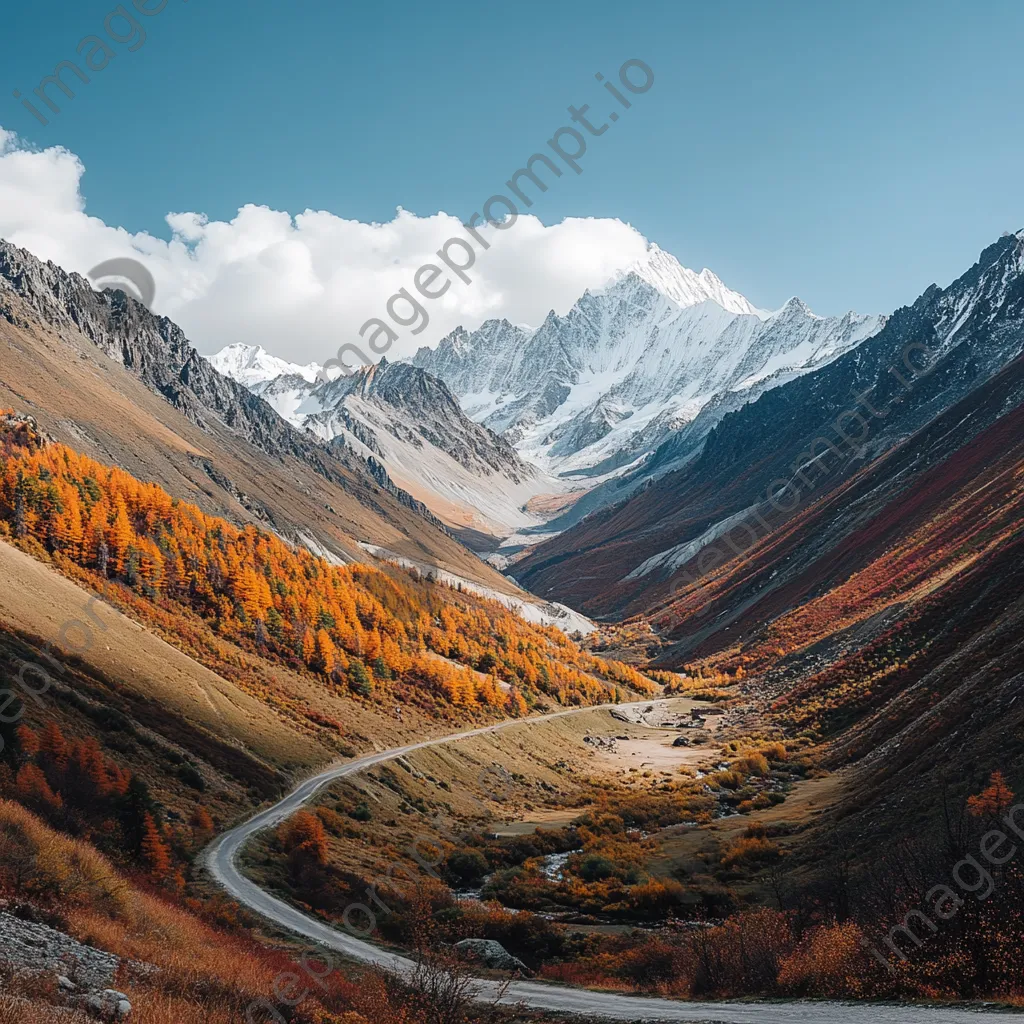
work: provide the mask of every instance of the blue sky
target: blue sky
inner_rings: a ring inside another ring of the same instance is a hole
[[[563,177],[532,209],[547,225],[571,216],[620,217],[697,270],[706,266],[762,307],[776,307],[795,292],[820,313],[885,311],[910,301],[931,282],[948,283],[1002,230],[1024,227],[1020,77],[1024,5],[1006,2],[755,2],[614,4],[600,0],[354,4],[323,0],[169,0],[161,14],[143,20],[148,39],[134,54],[116,45],[117,56],[44,128],[11,96],[14,88],[28,94],[59,60],[73,59],[80,38],[101,31],[112,0],[55,0],[5,10],[0,125],[40,148],[61,144],[82,158],[87,212],[113,225],[170,237],[163,218],[170,211],[198,211],[226,221],[246,202],[297,213],[309,207],[364,221],[389,221],[398,205],[423,216],[442,210],[466,217],[567,119],[566,105],[590,103],[598,117],[615,108],[593,74],[614,78],[624,59],[638,57],[654,69],[655,83],[602,137],[592,139],[580,177]]]

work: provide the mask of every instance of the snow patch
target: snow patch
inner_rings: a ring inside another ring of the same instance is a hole
[[[716,523],[695,539],[674,546],[651,556],[624,577],[623,581],[637,579],[657,570],[671,571],[686,563],[708,545],[714,542],[747,517],[758,506],[752,505]]]

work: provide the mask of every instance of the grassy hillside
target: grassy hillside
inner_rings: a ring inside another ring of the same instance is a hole
[[[0,896],[97,946],[161,966],[160,982],[127,976],[122,983],[145,1022],[235,1019],[257,990],[270,999],[283,961],[254,942],[247,925],[201,881],[195,858],[211,836],[319,765],[376,746],[398,744],[467,723],[526,715],[534,708],[593,703],[655,692],[657,685],[632,668],[585,653],[555,628],[527,624],[498,603],[400,571],[335,563],[253,526],[239,527],[43,436],[32,421],[5,414],[0,430],[0,671],[10,695],[0,729],[0,843]],[[368,1009],[375,1021],[412,1021],[419,996],[375,977],[358,993],[343,974],[294,1021],[363,1021],[360,1017],[324,1016]],[[30,1001],[0,1007],[28,1019],[57,995],[26,983],[15,994]],[[187,983],[177,971],[190,949],[198,957]],[[218,971],[214,949],[234,966]],[[74,876],[78,864],[86,866],[88,886]],[[73,867],[50,877],[62,858]]]
[[[791,801],[772,812],[776,863],[730,861],[727,847],[709,850],[752,893],[805,923],[853,924],[894,963],[899,984],[956,998],[1020,990],[1004,948],[1024,917],[1023,872],[1015,859],[995,868],[978,859],[988,833],[1008,830],[1002,816],[1024,789],[1024,639],[1024,409],[1020,404],[1024,367],[1018,359],[991,381],[753,545],[660,604],[650,617],[664,644],[657,662],[696,678],[732,681],[731,692],[790,740],[802,742],[816,770],[842,773],[831,797],[803,816]],[[934,927],[915,917],[917,943],[899,931],[905,961],[883,942],[951,873],[969,857],[988,868],[995,896],[984,901],[954,885],[964,911],[944,917],[925,905]],[[692,855],[675,845],[680,867]],[[732,842],[761,842],[752,832]]]
[[[248,922],[233,915],[230,908],[216,903],[176,905],[143,878],[124,874],[88,844],[55,831],[17,804],[0,799],[0,903],[8,912],[62,930],[90,947],[112,953],[123,960],[113,984],[132,1002],[131,1020],[143,1024],[235,1024],[239,1021],[282,1021],[297,1024],[407,1024],[428,1019],[471,1024],[511,1024],[514,1014],[472,1004],[464,991],[464,976],[445,973],[453,966],[435,957],[412,984],[400,985],[371,970],[351,968],[310,950],[257,941]],[[48,975],[0,973],[0,1021],[4,1024],[48,1024],[54,1020],[93,1019],[68,1015],[67,1000]],[[26,890],[36,894],[31,905],[25,901]]]

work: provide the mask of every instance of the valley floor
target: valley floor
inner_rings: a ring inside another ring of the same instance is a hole
[[[567,988],[562,986],[523,981],[501,982],[480,977],[472,987],[478,998],[531,1009],[626,1021],[715,1021],[724,1024],[898,1024],[968,1024],[978,1019],[977,1008],[958,1007],[815,1002],[688,1002]],[[327,924],[273,896],[240,873],[237,861],[243,846],[258,833],[281,822],[307,804],[331,783],[422,750],[457,743],[514,727],[518,731],[532,729],[558,718],[583,714],[594,716],[596,709],[580,709],[515,723],[505,723],[365,756],[325,771],[304,782],[283,800],[217,839],[204,858],[213,877],[238,901],[283,928],[358,961],[374,964],[404,977],[416,971],[413,960]],[[814,807],[829,798],[835,783],[832,777],[805,782],[791,804],[761,814],[761,821],[777,820],[800,806],[801,813],[814,813]],[[650,701],[616,708],[616,713],[641,718]],[[740,832],[739,821],[710,826],[712,831]],[[669,710],[673,704],[694,702],[658,702],[660,711]],[[1024,1019],[1024,1012],[1002,1014],[1009,1019]]]

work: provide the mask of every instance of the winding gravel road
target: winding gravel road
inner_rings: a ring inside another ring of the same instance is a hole
[[[702,1022],[706,1024],[981,1024],[981,1020],[1024,1020],[1024,1012],[982,1018],[980,1009],[811,1002],[734,1003],[688,1002],[605,993],[518,980],[506,988],[501,1000],[510,1004],[522,1004],[534,1009],[578,1014],[589,1020]],[[203,858],[213,878],[241,903],[284,928],[356,960],[370,963],[403,975],[414,967],[410,960],[328,926],[267,893],[243,875],[235,862],[248,838],[283,821],[311,799],[317,791],[336,780],[419,749],[574,714],[617,706],[605,705],[558,712],[534,718],[505,722],[360,757],[329,769],[305,781],[280,802],[219,837],[207,849]],[[477,991],[482,998],[493,998],[498,990],[495,982],[481,979]],[[619,708],[651,705],[649,700]]]

